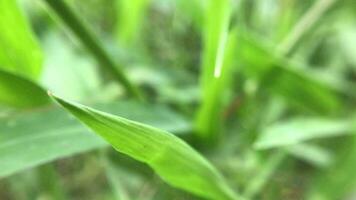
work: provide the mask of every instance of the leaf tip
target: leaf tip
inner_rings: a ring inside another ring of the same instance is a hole
[[[53,93],[49,90],[47,90],[47,95],[51,97],[53,97]]]

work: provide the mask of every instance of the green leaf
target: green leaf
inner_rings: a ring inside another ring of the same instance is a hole
[[[0,34],[0,69],[2,69],[22,76],[32,80],[36,80],[39,76],[41,71],[42,63],[42,53],[31,31],[29,26],[20,11],[16,0],[1,0],[0,5],[0,25],[1,29]]]
[[[176,1],[177,13],[179,16],[183,16],[185,17],[192,22],[193,25],[196,30],[200,30],[202,29],[204,10],[206,7],[205,0],[196,0],[184,1],[178,0],[180,1]]]
[[[265,149],[296,144],[309,140],[321,138],[340,136],[347,134],[349,134],[352,127],[352,124],[350,120],[338,120],[318,118],[295,118],[288,121],[281,122],[273,124],[265,129],[254,145],[258,149]]]
[[[205,97],[205,95],[208,91],[210,82],[214,76],[214,70],[217,65],[222,65],[221,60],[224,55],[224,51],[227,38],[231,12],[232,11],[231,6],[232,6],[229,0],[223,0],[219,1],[213,0],[209,0],[207,3],[207,7],[205,10],[204,16],[203,41],[204,48],[202,58],[202,72],[201,77],[202,93],[202,97]]]
[[[227,93],[229,88],[229,84],[232,77],[232,69],[234,58],[236,52],[234,51],[237,43],[236,38],[236,30],[231,32],[226,40],[226,47],[224,47],[224,51],[221,56],[223,57],[220,64],[221,68],[219,72],[213,72],[218,74],[210,80],[210,84],[205,96],[202,100],[202,104],[198,111],[196,125],[197,132],[201,138],[206,139],[211,139],[215,140],[218,138],[216,137],[221,125],[222,113],[222,108],[224,104],[223,99],[227,97]]]
[[[133,42],[137,39],[137,36],[140,31],[140,27],[142,27],[142,23],[144,19],[145,15],[147,9],[149,4],[149,0],[116,0],[118,5],[117,8],[119,9],[118,14],[118,19],[119,23],[117,28],[118,30],[118,34],[120,41],[121,42],[125,44],[129,44]]]
[[[317,167],[324,168],[330,165],[333,161],[331,152],[329,150],[316,145],[306,144],[300,144],[294,145],[292,146],[287,148],[287,151],[294,156],[299,159],[309,163]]]
[[[29,168],[61,158],[99,148],[106,147],[107,143],[94,134],[90,134],[88,130],[66,113],[58,109],[51,109],[15,115],[0,119],[0,177],[4,177]],[[175,133],[182,133],[187,132],[190,128],[189,124],[181,117],[165,107],[150,105],[145,105],[130,101],[126,102],[114,103],[99,105],[97,107],[109,112],[122,115],[128,118],[133,119],[150,124]]]
[[[224,0],[218,1],[212,0],[208,2],[208,6],[205,13],[205,29],[203,33],[203,42],[204,46],[202,58],[202,72],[200,77],[201,87],[201,94],[202,104],[198,111],[196,122],[196,132],[201,139],[208,140],[216,140],[216,136],[219,129],[219,121],[221,114],[221,108],[222,100],[226,92],[227,81],[231,75],[231,68],[235,45],[236,47],[236,30],[230,33],[229,32],[229,26],[231,15],[231,2],[228,0]]]
[[[345,94],[339,87],[335,88],[335,83],[334,85],[320,78],[320,74],[307,68],[303,68],[291,62],[281,59],[276,64],[276,68],[273,68],[266,76],[263,82],[263,84],[267,86],[269,91],[282,96],[291,105],[299,109],[303,109],[309,111],[314,111],[324,113],[329,113],[338,110],[340,107],[340,99],[338,95]]]
[[[249,181],[244,192],[244,196],[249,199],[253,198],[253,197],[261,191],[266,184],[267,182],[280,166],[286,157],[287,154],[286,154],[284,150],[281,150],[271,155],[261,168],[257,174]]]
[[[272,47],[263,40],[247,32],[238,33],[238,56],[237,61],[239,64],[239,68],[248,78],[260,80],[259,85],[261,85],[273,95],[278,95],[284,98],[288,104],[299,109],[303,109],[307,111],[320,112],[327,113],[338,110],[340,106],[340,101],[339,96],[347,94],[344,89],[329,81],[325,80],[326,78],[320,76],[320,71],[312,70],[312,66],[304,66],[306,65],[286,58],[282,55],[276,54]]]
[[[137,160],[147,164],[164,180],[172,186],[188,191],[197,195],[211,199],[238,199],[234,193],[229,187],[217,170],[203,157],[186,143],[177,137],[165,131],[146,125],[92,109],[79,104],[72,103],[57,97],[53,97],[56,101],[85,124],[110,143],[116,150],[125,154]]]
[[[26,108],[40,106],[49,103],[49,99],[47,95],[45,90],[32,81],[22,77],[5,71],[0,69],[0,104],[13,107],[20,108]]]

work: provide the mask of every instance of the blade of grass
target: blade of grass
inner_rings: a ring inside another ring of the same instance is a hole
[[[200,196],[212,199],[239,199],[236,194],[232,191],[218,171],[203,157],[186,143],[177,137],[169,133],[150,126],[98,111],[79,104],[72,103],[52,95],[53,98],[68,111],[78,118],[79,120],[92,129],[99,135],[108,141],[116,150],[125,154],[137,160],[147,164],[164,180],[168,183],[173,186],[187,191]]]
[[[318,118],[296,118],[288,121],[276,123],[271,125],[265,129],[261,135],[257,140],[253,146],[257,149],[269,149],[269,148],[285,146],[301,143],[301,142],[314,139],[321,138],[333,137],[347,134],[351,131],[352,125],[351,120],[337,120]]]
[[[226,96],[228,91],[228,86],[231,80],[232,74],[232,65],[233,67],[235,49],[237,41],[236,40],[236,31],[232,31],[226,39],[226,46],[224,52],[221,52],[219,56],[224,58],[219,58],[219,62],[214,71],[215,76],[212,79],[208,91],[206,91],[206,96],[202,100],[202,104],[199,109],[197,114],[196,125],[197,134],[201,139],[209,141],[216,141],[220,138],[218,134],[221,127],[222,119],[223,100]]]
[[[118,10],[118,20],[119,22],[117,27],[118,31],[118,35],[120,42],[121,42],[126,45],[130,44],[136,40],[144,19],[145,14],[149,4],[150,0],[116,0],[116,2]]]
[[[203,99],[208,91],[210,83],[214,76],[214,72],[215,68],[220,68],[224,54],[224,52],[229,25],[231,12],[231,6],[230,0],[214,1],[216,0],[209,0],[204,16],[203,41],[204,48],[202,54],[201,80],[202,94]]]
[[[0,68],[7,71],[21,76],[34,81],[39,77],[42,67],[42,52],[29,26],[21,12],[15,0],[0,0],[0,28],[1,26],[0,35]]]
[[[330,166],[333,161],[333,158],[331,153],[329,150],[316,145],[306,144],[300,144],[294,145],[292,146],[287,148],[287,151],[292,155],[299,159],[311,164],[312,165],[320,168],[324,168]]]
[[[115,80],[116,80],[124,86],[129,94],[137,98],[141,99],[142,97],[137,87],[132,84],[124,72],[122,66],[117,65],[108,53],[107,53],[97,37],[93,33],[89,28],[72,9],[64,0],[44,0],[47,4],[57,15],[70,29],[77,37],[85,48],[93,55],[105,70],[111,74]]]
[[[238,59],[240,69],[249,77],[260,79],[259,85],[263,85],[267,90],[284,98],[288,104],[299,109],[303,109],[309,112],[320,113],[331,113],[338,110],[340,106],[340,96],[351,96],[349,91],[344,91],[348,88],[343,88],[332,83],[326,80],[320,76],[320,70],[311,70],[312,66],[306,66],[280,55],[274,55],[273,48],[269,47],[261,39],[250,34],[239,34]]]
[[[0,178],[6,177],[13,174],[38,165],[50,162],[54,160],[97,149],[109,146],[101,138],[89,133],[87,129],[78,123],[65,112],[57,109],[53,109],[49,108],[23,113],[19,113],[0,119]],[[146,123],[177,134],[183,134],[191,129],[187,122],[181,117],[166,107],[147,104],[140,104],[136,102],[128,101],[123,101],[116,103],[112,103],[97,105],[96,107],[114,114],[119,114],[131,119]]]
[[[306,32],[311,29],[320,18],[336,1],[337,0],[317,0],[313,6],[306,12],[293,28],[289,34],[287,36],[276,49],[283,55],[287,55],[291,51]]]
[[[105,171],[105,173],[111,188],[112,188],[113,194],[116,200],[130,200],[130,199],[128,192],[124,189],[126,189],[123,184],[123,183],[119,178],[119,176],[115,168],[111,162],[109,157],[106,151],[102,151],[100,157],[102,161]]]
[[[201,82],[201,94],[202,104],[199,108],[195,124],[197,136],[202,140],[215,141],[217,138],[217,134],[219,127],[219,123],[221,108],[221,102],[226,90],[226,84],[230,74],[231,76],[230,70],[232,55],[236,37],[235,33],[229,34],[229,26],[232,8],[230,0],[216,1],[212,0],[208,2],[208,6],[205,13],[205,25],[203,35],[203,42],[204,46],[202,58],[202,63],[200,80]]]
[[[274,154],[272,155],[264,165],[261,171],[258,172],[252,180],[253,181],[249,181],[244,192],[244,196],[248,199],[252,199],[263,187],[283,161],[286,158],[287,154],[284,150],[279,150]]]
[[[205,8],[206,10],[206,2],[208,1],[202,0],[192,0],[188,1],[184,0],[178,0],[177,2],[176,0],[177,11],[179,15],[183,15],[187,17],[187,19],[191,20],[193,25],[196,30],[201,30],[203,26],[204,10]]]

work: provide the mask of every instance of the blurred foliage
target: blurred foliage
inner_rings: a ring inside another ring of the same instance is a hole
[[[49,90],[58,96],[92,106],[98,109],[165,130],[184,140],[210,162],[231,188],[246,199],[266,199],[315,200],[354,199],[356,192],[355,161],[356,105],[356,7],[353,0],[314,0],[310,1],[282,0],[85,0],[0,0],[0,199],[117,199],[121,200],[142,199],[200,199],[207,195],[197,196],[170,186],[146,165],[113,150],[102,140],[49,100],[45,90]],[[58,9],[62,2],[70,9]]]

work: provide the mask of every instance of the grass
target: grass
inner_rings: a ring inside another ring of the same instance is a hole
[[[356,92],[356,63],[352,54],[356,35],[354,6],[352,1],[317,0],[308,2],[293,0],[280,1],[180,0],[88,0],[85,4],[77,0],[42,0],[35,4],[28,0],[15,1],[3,0],[0,5],[0,54],[0,199],[87,199],[124,200],[143,199],[147,200],[184,199],[241,200],[297,199],[316,200],[353,199],[356,187],[355,174]]]

